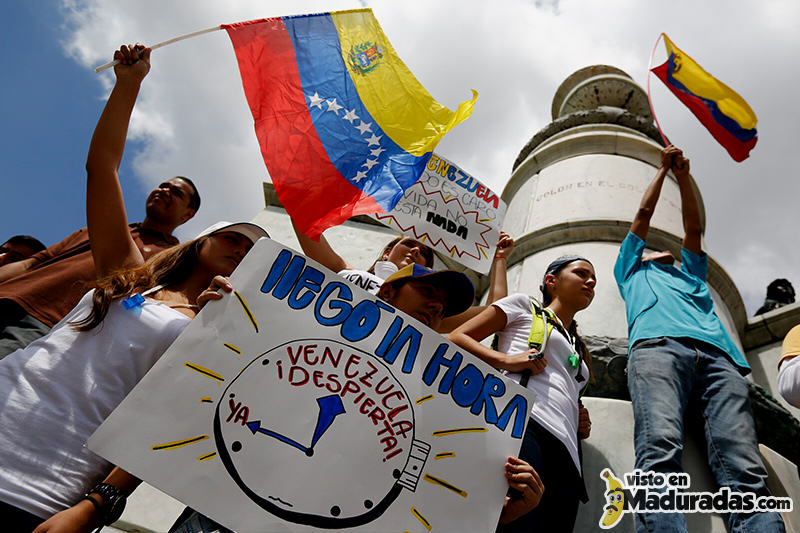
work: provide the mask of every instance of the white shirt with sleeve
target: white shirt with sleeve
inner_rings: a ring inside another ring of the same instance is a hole
[[[577,352],[569,340],[554,327],[545,348],[544,354],[547,364],[544,371],[530,376],[527,387],[537,395],[531,411],[531,417],[545,428],[561,442],[569,452],[578,471],[581,472],[578,450],[578,404],[580,392],[586,381],[579,382],[575,379],[579,369],[573,369],[569,363],[569,356]],[[509,354],[521,353],[527,350],[533,317],[529,295],[518,293],[503,298],[492,304],[506,314],[506,325],[498,334],[498,351]],[[585,362],[581,361],[581,375],[588,379],[588,368]],[[518,373],[508,373],[509,378],[520,383],[522,375]]]
[[[393,263],[386,261],[379,261],[375,264],[374,273],[372,273],[362,270],[353,269],[341,270],[337,274],[372,294],[376,296],[385,279],[398,270],[398,267]]]
[[[79,302],[47,335],[10,354],[0,362],[0,494],[0,500],[45,519],[77,503],[86,492],[106,477],[113,465],[84,446],[86,440],[124,398],[160,357],[190,321],[188,317],[158,301],[147,298],[141,306],[126,310],[119,300],[113,301],[103,322],[88,332],[78,332],[70,324],[86,317],[91,309],[93,291],[89,291]]]
[[[779,392],[788,403],[796,407],[800,408],[800,325],[797,325],[789,331],[783,341],[781,359],[779,362],[778,380],[778,388]]]

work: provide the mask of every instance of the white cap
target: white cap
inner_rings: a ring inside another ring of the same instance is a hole
[[[269,234],[262,228],[255,224],[247,222],[233,223],[226,221],[220,221],[205,229],[197,235],[197,238],[204,236],[226,231],[238,233],[246,237],[254,243],[261,237],[265,237],[269,238]]]

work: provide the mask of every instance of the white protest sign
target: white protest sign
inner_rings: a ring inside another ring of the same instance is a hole
[[[436,251],[451,257],[460,263],[478,272],[485,274],[489,272],[507,207],[497,194],[452,162],[434,153],[429,160],[425,170],[420,179],[404,193],[403,197],[391,212],[370,215],[375,219],[431,247]]]
[[[303,256],[269,239],[260,239],[231,278],[236,291],[208,304],[89,441],[89,449],[235,531],[317,531],[328,529],[351,531],[494,531],[507,487],[504,475],[505,457],[517,455],[533,400],[532,394],[415,320]]]

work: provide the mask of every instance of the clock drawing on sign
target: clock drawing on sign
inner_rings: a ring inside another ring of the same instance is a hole
[[[413,405],[403,387],[383,361],[363,351],[329,339],[294,340],[255,357],[230,383],[218,403],[214,419],[214,437],[219,457],[236,485],[254,502],[268,512],[288,522],[330,529],[357,527],[375,520],[385,512],[404,490],[415,491],[430,450],[428,443],[416,440]]]

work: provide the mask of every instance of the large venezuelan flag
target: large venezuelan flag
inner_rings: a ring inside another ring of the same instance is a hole
[[[255,128],[265,162],[279,198],[299,229],[315,239],[327,228],[339,224],[354,215],[390,211],[401,198],[405,190],[418,180],[435,146],[446,132],[471,115],[477,93],[453,112],[435,101],[398,57],[369,9],[323,14],[265,19],[222,26],[228,32],[235,50],[247,99],[255,121]]]
[[[652,70],[681,102],[685,104],[708,130],[712,135],[728,152],[735,161],[740,162],[749,157],[749,152],[757,143],[756,115],[744,99],[726,85],[709,74],[690,57],[675,46],[664,33],[664,40],[669,57],[666,62]]]

